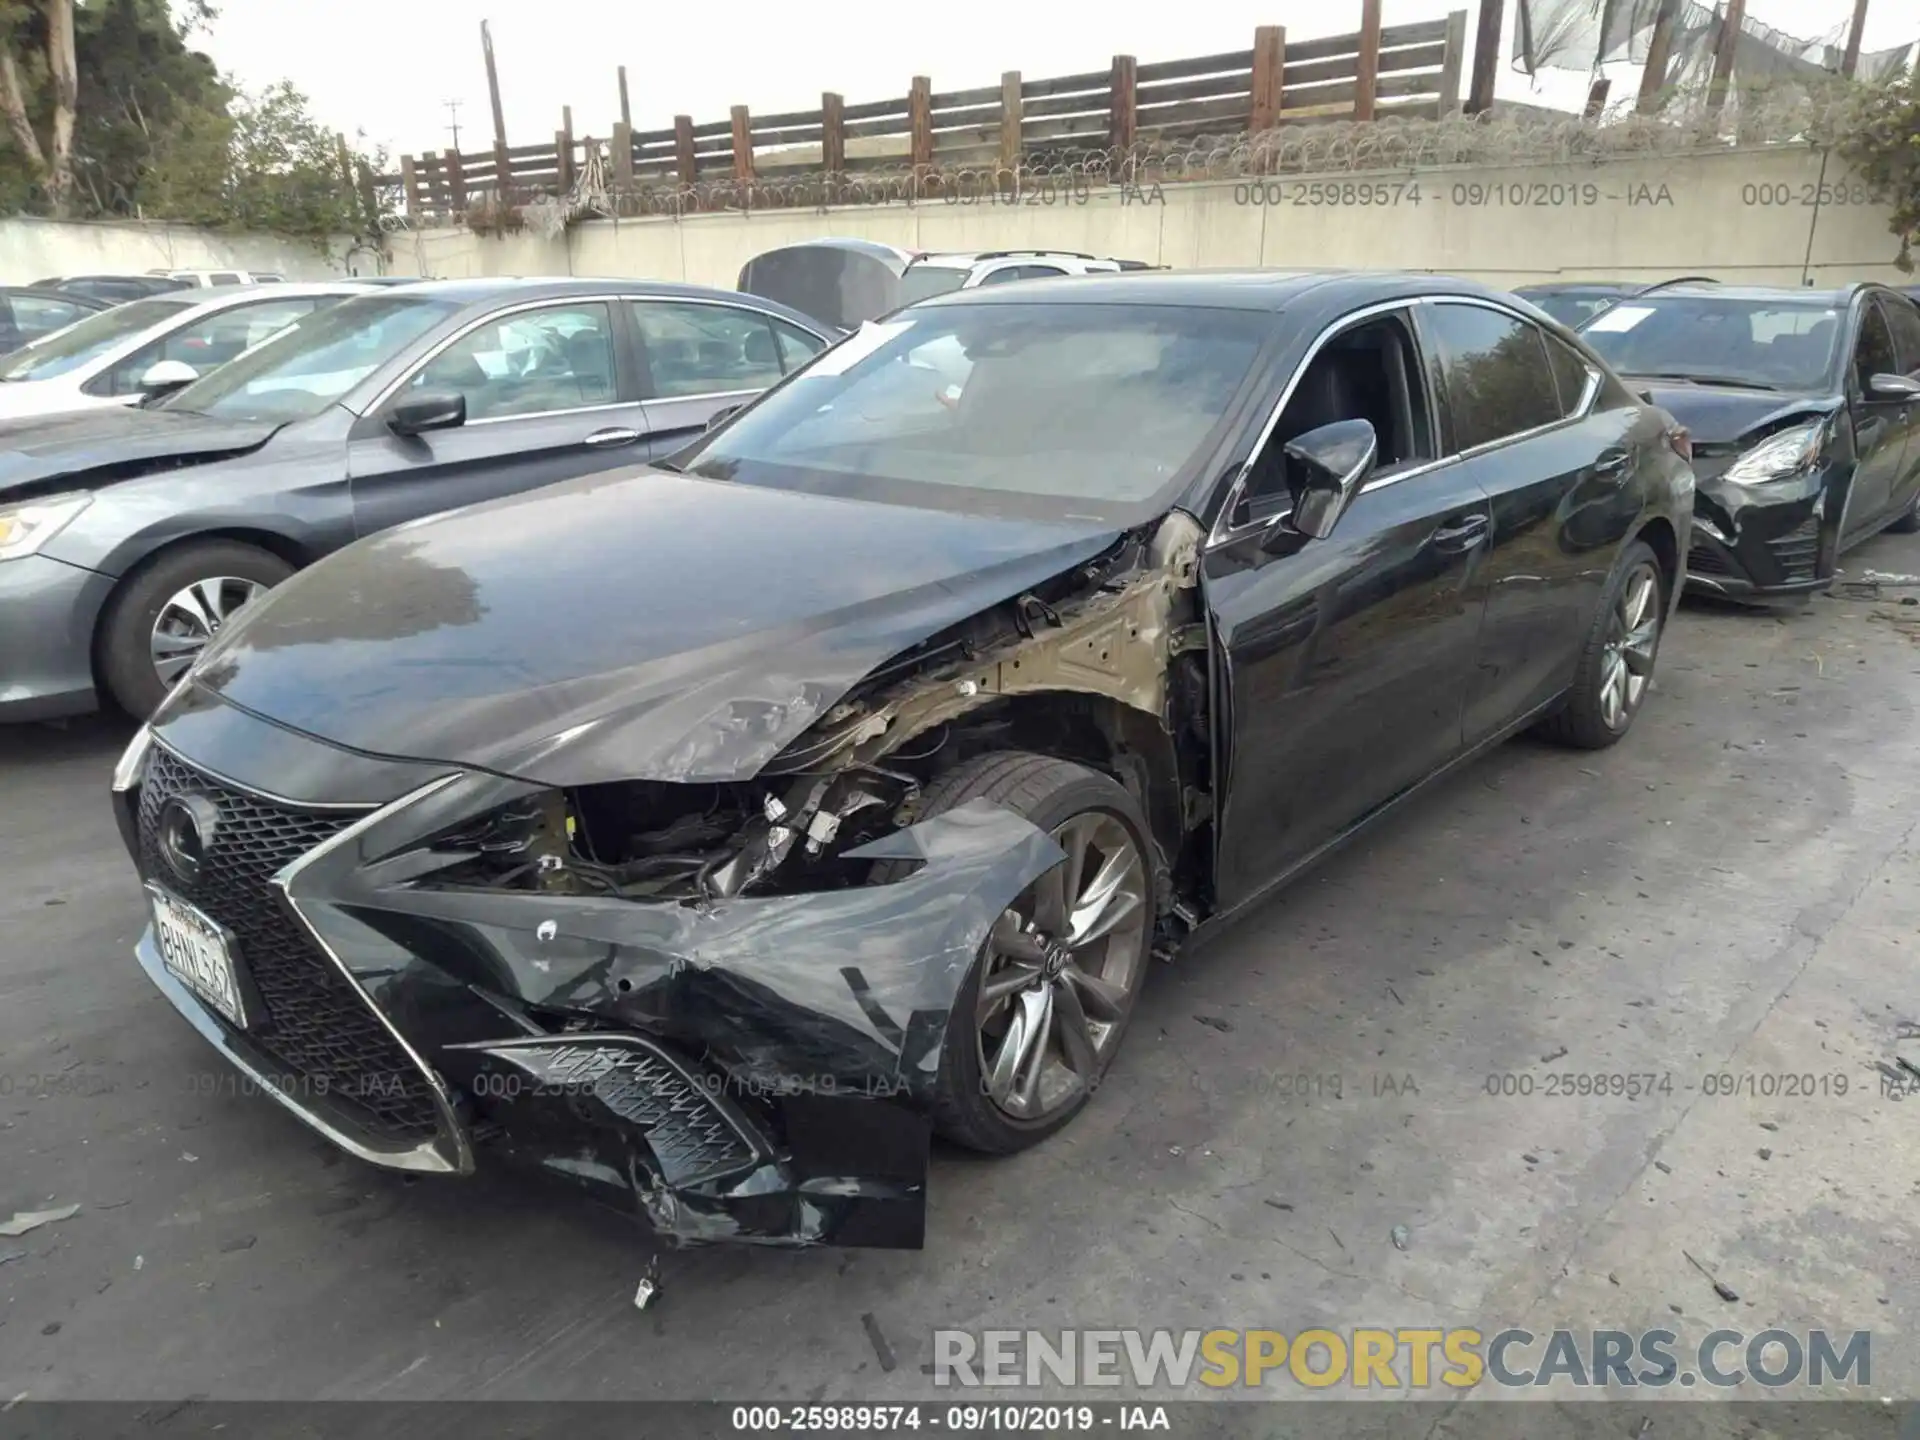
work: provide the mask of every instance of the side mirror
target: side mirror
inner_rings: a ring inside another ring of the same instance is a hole
[[[436,430],[462,427],[466,422],[466,400],[461,392],[443,390],[423,390],[401,399],[390,408],[387,418],[388,427],[395,434],[409,437]]]
[[[1910,400],[1920,396],[1920,382],[1903,375],[1888,373],[1881,373],[1872,375],[1869,384],[1869,392],[1875,399]]]
[[[1324,538],[1330,534],[1375,466],[1378,444],[1374,427],[1366,420],[1344,420],[1321,426],[1294,439],[1284,447],[1293,495],[1292,528],[1313,538]]]
[[[139,378],[138,389],[142,397],[149,400],[191,384],[199,378],[199,372],[192,366],[179,360],[161,360],[149,367]]]
[[[706,422],[704,429],[709,432],[718,428],[744,407],[741,403],[721,408],[713,413]]]

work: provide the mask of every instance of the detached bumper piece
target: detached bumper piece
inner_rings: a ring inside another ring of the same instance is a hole
[[[435,885],[450,857],[436,846],[451,820],[486,812],[537,788],[491,775],[447,772],[386,804],[328,809],[275,799],[214,774],[155,739],[139,784],[122,797],[122,828],[145,878],[225,931],[244,1024],[235,1023],[164,964],[152,927],[137,947],[143,968],[199,1032],[303,1120],[361,1159],[392,1168],[463,1175],[495,1155],[583,1185],[646,1221],[667,1241],[918,1248],[923,1242],[933,1095],[948,1018],[991,924],[1027,885],[1065,858],[1055,843],[1020,817],[978,801],[849,852],[864,859],[904,861],[891,883],[690,903]],[[179,863],[183,810],[205,842],[194,865]]]

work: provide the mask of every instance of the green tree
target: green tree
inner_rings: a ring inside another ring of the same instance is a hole
[[[1877,82],[1851,87],[1845,102],[1836,108],[1839,119],[1815,138],[1831,145],[1877,199],[1891,207],[1889,228],[1901,245],[1894,262],[1901,271],[1913,271],[1912,247],[1920,235],[1920,66]]]
[[[32,181],[39,186],[53,215],[64,216],[71,207],[73,171],[72,156],[78,101],[78,87],[73,0],[0,0],[0,113]]]
[[[378,235],[380,218],[370,177],[383,169],[385,156],[353,150],[313,119],[305,97],[285,82],[249,94],[221,75],[211,59],[193,47],[194,36],[215,14],[205,0],[84,0],[0,0],[0,207],[0,213],[29,209],[64,215],[130,215],[315,238],[341,234]],[[50,79],[59,68],[48,49],[58,30],[56,11],[71,24],[78,102],[62,123],[62,89]]]

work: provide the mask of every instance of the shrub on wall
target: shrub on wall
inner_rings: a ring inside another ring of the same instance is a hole
[[[1912,246],[1920,236],[1920,66],[1881,81],[1850,87],[1846,102],[1836,108],[1826,134],[1814,137],[1829,145],[1867,187],[1875,200],[1891,208],[1889,228],[1901,246],[1893,263],[1904,272],[1913,272]]]

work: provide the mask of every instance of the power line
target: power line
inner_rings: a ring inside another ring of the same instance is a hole
[[[453,149],[456,153],[460,153],[460,128],[458,122],[458,112],[463,102],[456,99],[451,99],[443,102],[448,111],[450,118],[449,128],[451,132],[453,144]]]

